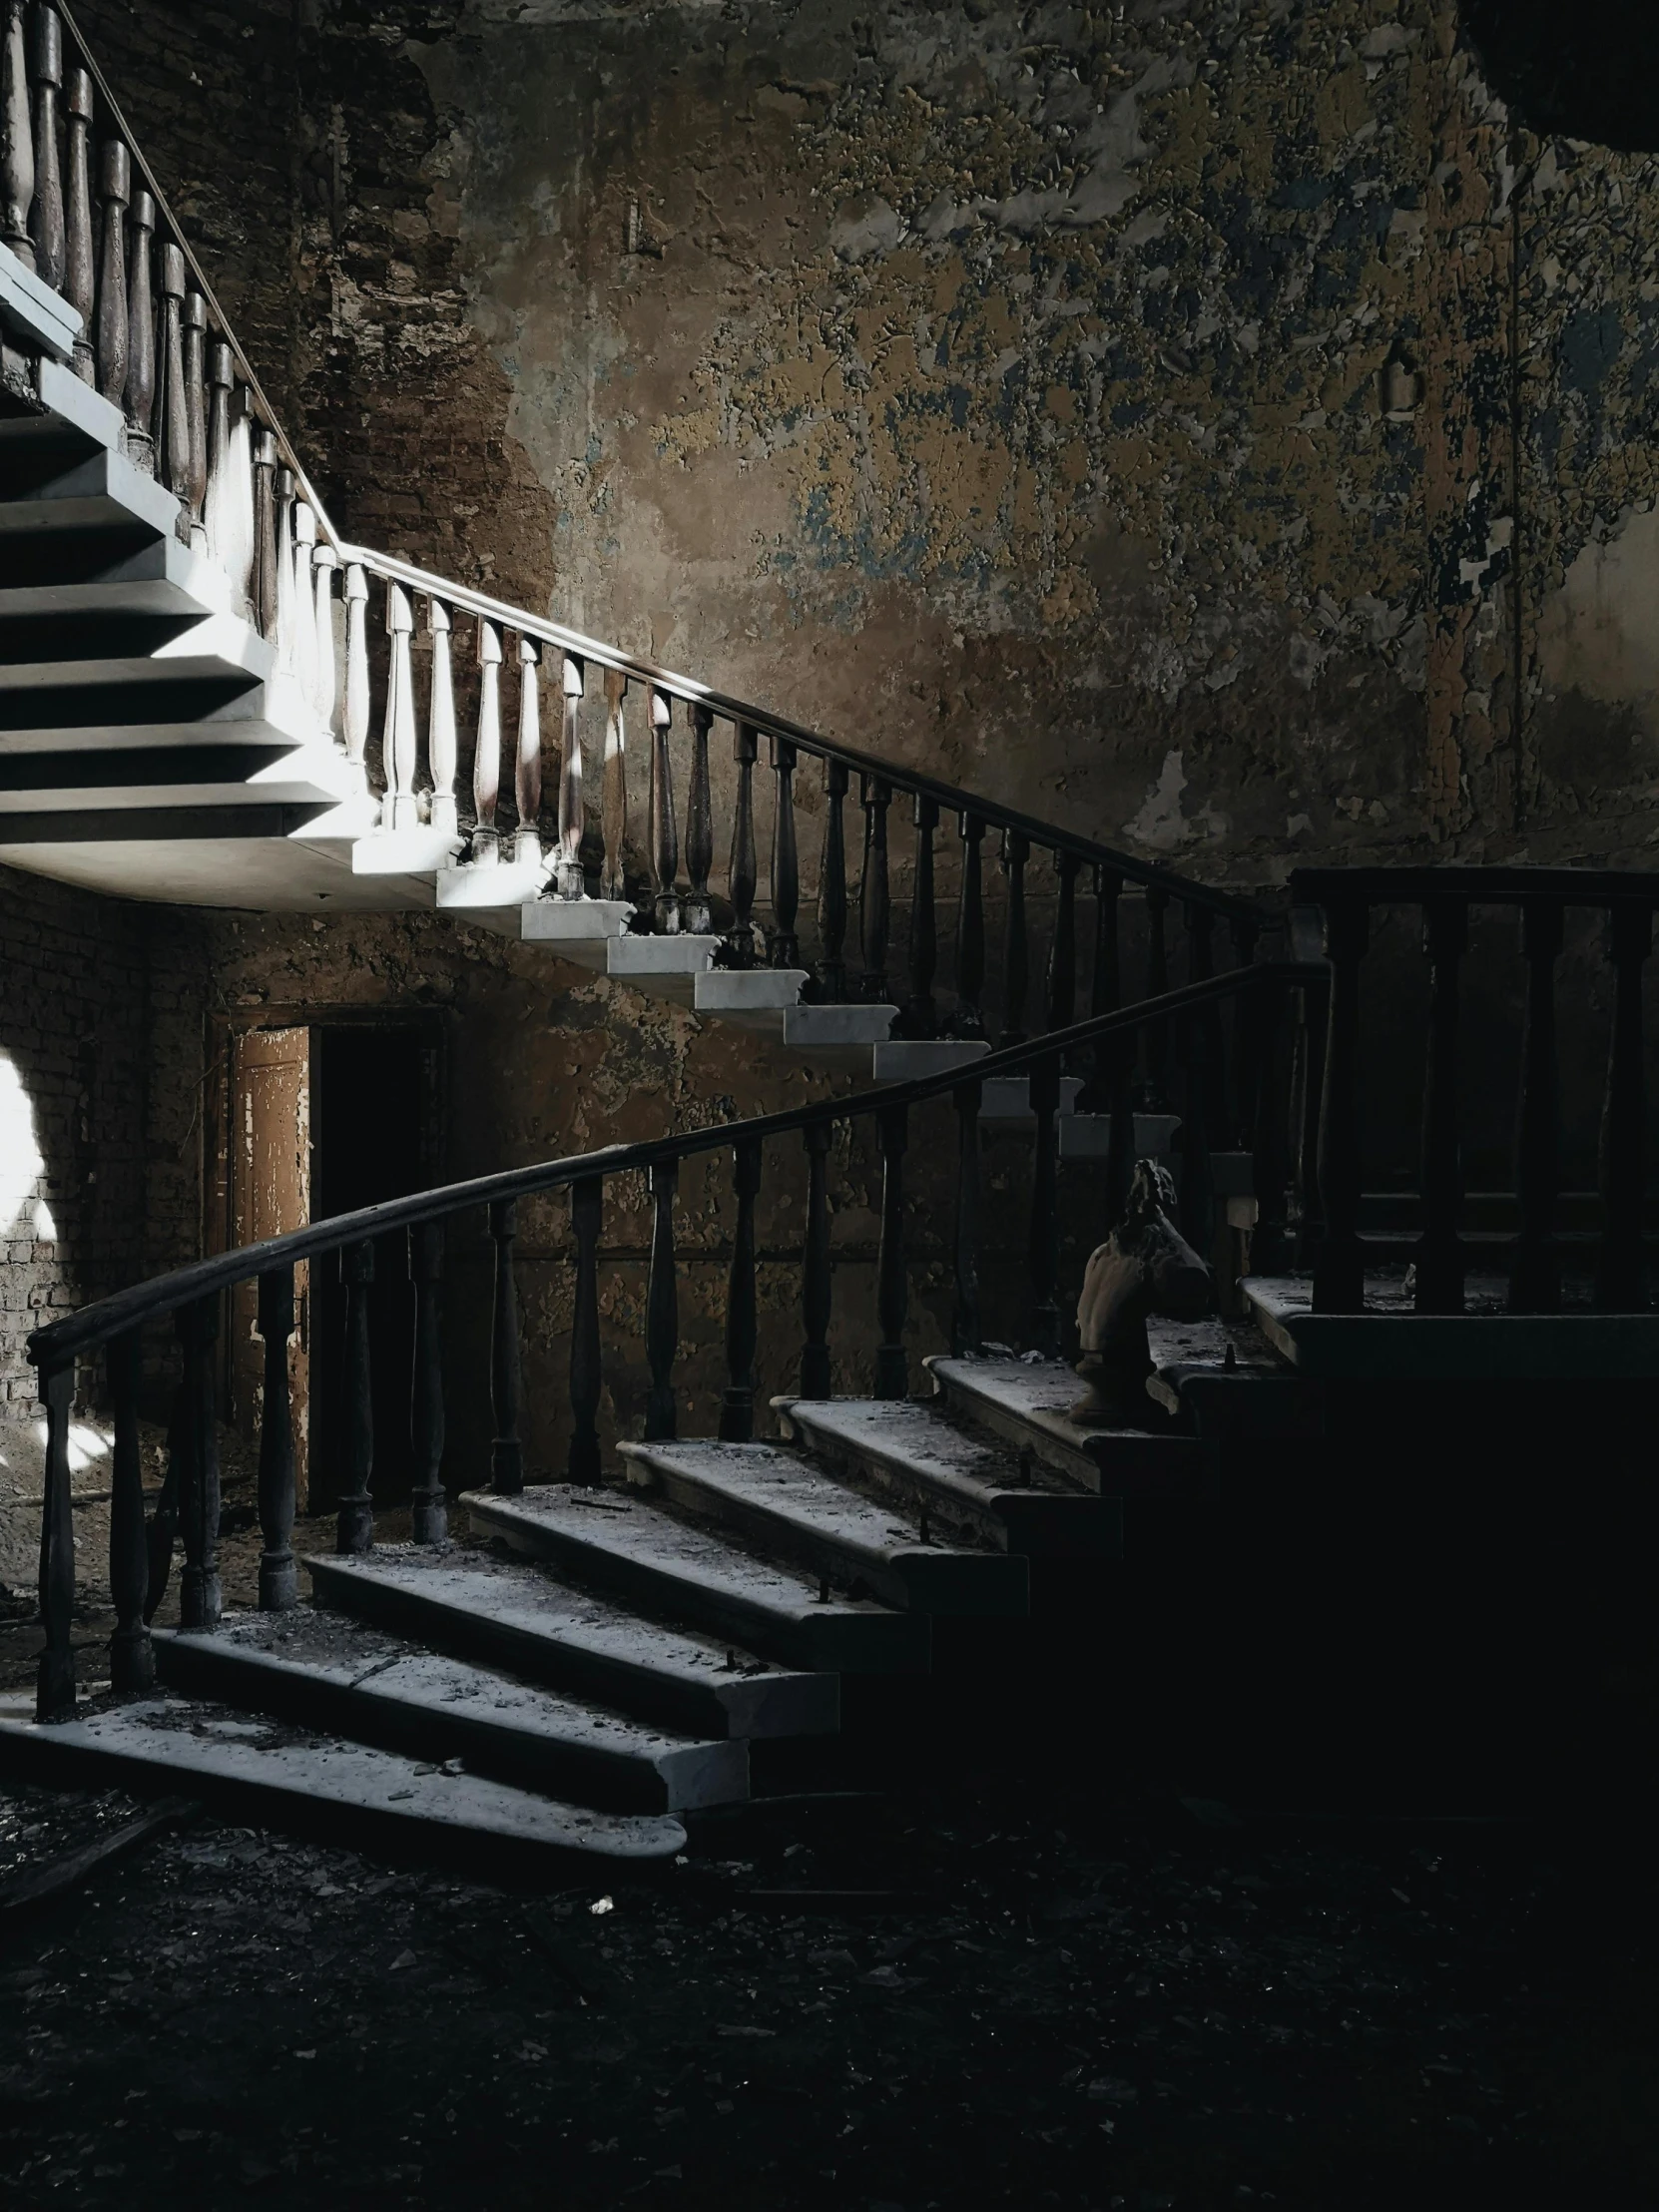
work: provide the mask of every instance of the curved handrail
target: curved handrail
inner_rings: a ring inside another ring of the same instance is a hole
[[[1243,966],[937,1073],[748,1120],[715,1124],[671,1137],[621,1145],[472,1179],[371,1206],[194,1263],[97,1302],[29,1336],[27,1357],[44,1375],[63,1369],[79,1355],[252,1276],[477,1207],[523,1198],[598,1175],[608,1176],[827,1124],[868,1117],[956,1091],[964,1084],[1018,1073],[1096,1040],[1137,1030],[1253,989],[1302,983],[1327,973],[1319,963],[1280,961]]]

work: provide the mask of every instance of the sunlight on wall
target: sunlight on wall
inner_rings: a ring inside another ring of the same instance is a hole
[[[36,1188],[46,1166],[35,1135],[32,1105],[16,1068],[9,1058],[0,1054],[0,1237],[8,1236],[27,1213],[36,1237],[55,1238],[56,1232],[50,1212]]]

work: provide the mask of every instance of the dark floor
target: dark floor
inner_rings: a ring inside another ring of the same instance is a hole
[[[49,1911],[0,1919],[0,2202],[11,2205],[602,2207],[623,2204],[921,2212],[982,2205],[1093,2207],[1637,2207],[1659,2203],[1659,2049],[1653,1912],[1639,1848],[1557,1827],[1283,1822],[1139,1790],[1096,1801],[1002,1784],[984,1790],[746,1811],[700,1823],[689,1861],[650,1886],[611,1884],[577,1867],[564,1894],[540,1899],[206,1821],[155,1841]],[[12,1790],[0,1799],[0,1876],[115,1822],[125,1805]],[[755,1893],[876,1885],[907,1892],[888,1911]]]

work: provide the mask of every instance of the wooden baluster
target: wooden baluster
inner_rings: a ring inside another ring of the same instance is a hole
[[[1143,894],[1148,934],[1145,996],[1151,998],[1163,995],[1170,988],[1166,928],[1170,892],[1158,886],[1148,886]],[[1152,1023],[1144,1030],[1144,1078],[1141,1088],[1141,1106],[1146,1113],[1160,1115],[1170,1113],[1168,1077],[1170,1040],[1168,1021]]]
[[[843,810],[850,781],[845,764],[827,759],[824,764],[826,801],[825,830],[819,875],[818,915],[821,955],[814,969],[816,994],[821,1002],[839,1003],[846,997],[846,973],[843,952],[848,916]]]
[[[298,1604],[297,1568],[290,1542],[296,1499],[288,1346],[295,1323],[294,1269],[290,1264],[261,1273],[258,1279],[258,1330],[265,1346],[259,1469],[259,1508],[264,1542],[259,1571],[259,1603],[261,1610],[288,1610]]]
[[[95,90],[90,73],[83,67],[71,66],[68,77],[66,149],[66,255],[65,295],[82,317],[81,331],[74,341],[74,367],[81,380],[91,385],[97,382],[97,362],[95,340],[96,276],[91,170],[91,132]]]
[[[1047,976],[1046,1028],[1048,1032],[1071,1026],[1075,1018],[1077,959],[1075,889],[1081,861],[1071,852],[1062,851],[1054,855],[1058,880],[1055,920]]]
[[[679,1169],[675,1161],[658,1161],[650,1169],[649,1184],[653,1205],[653,1231],[646,1313],[646,1348],[651,1383],[647,1401],[644,1430],[645,1440],[673,1440],[677,1435],[677,1406],[672,1376],[678,1349],[678,1308],[673,1217]]]
[[[208,472],[206,404],[206,366],[208,339],[208,319],[206,297],[192,289],[186,295],[183,314],[185,403],[188,455],[186,502],[191,519],[191,544],[199,553],[207,548],[204,514]],[[314,515],[308,507],[304,511],[312,516],[312,544],[315,536]],[[303,580],[308,594],[310,581],[308,573]]]
[[[770,757],[775,779],[775,810],[771,877],[773,925],[770,944],[770,962],[774,969],[799,969],[801,962],[797,926],[799,911],[799,861],[793,781],[798,759],[796,745],[774,734],[770,739]]]
[[[1644,1246],[1646,1094],[1643,1046],[1643,968],[1652,951],[1652,910],[1633,899],[1617,901],[1610,910],[1610,945],[1614,993],[1606,1085],[1599,1145],[1599,1185],[1603,1206],[1603,1223],[1597,1270],[1596,1304],[1604,1312],[1646,1312],[1649,1304]]]
[[[984,821],[964,812],[958,819],[962,852],[956,935],[956,1004],[944,1028],[951,1037],[968,1040],[982,1039],[985,1034],[982,1005],[985,975],[985,944],[981,848],[986,827]]]
[[[211,347],[208,364],[209,398],[208,423],[208,481],[204,504],[204,519],[209,550],[213,558],[230,574],[234,560],[234,491],[229,472],[231,459],[231,402],[235,378],[231,347],[221,340]]]
[[[451,650],[452,619],[449,610],[440,600],[427,600],[427,621],[432,653],[428,748],[431,781],[430,828],[443,837],[454,840],[459,838],[458,810],[454,787],[458,758],[458,736],[455,710]]]
[[[35,198],[36,174],[30,109],[24,0],[6,0],[0,63],[0,237],[27,270],[34,271],[36,260],[30,229],[31,209]]]
[[[495,1255],[491,1348],[491,1401],[495,1429],[491,1454],[491,1488],[500,1494],[517,1494],[523,1490],[523,1449],[519,1434],[521,1403],[521,1355],[519,1314],[513,1263],[517,1218],[516,1201],[493,1201],[488,1214]]]
[[[608,900],[627,900],[625,873],[626,845],[628,828],[625,705],[629,682],[623,672],[607,669],[605,683],[607,718],[603,761],[602,826],[604,848],[600,896]]]
[[[907,1370],[904,1335],[907,1312],[907,1266],[905,1252],[903,1164],[907,1141],[907,1109],[900,1104],[879,1110],[878,1129],[882,1161],[881,1221],[877,1268],[877,1306],[878,1334],[873,1394],[880,1399],[903,1399],[907,1393]]]
[[[116,406],[122,405],[128,368],[128,294],[125,224],[130,192],[130,158],[126,145],[114,139],[105,143],[101,151],[100,196],[103,214],[96,326],[98,390]]]
[[[375,1251],[372,1242],[364,1241],[342,1249],[338,1259],[345,1295],[341,1421],[341,1461],[342,1491],[337,1506],[336,1551],[344,1556],[371,1550],[374,1538],[372,1494],[373,1427],[369,1298],[375,1277]]]
[[[1527,966],[1525,1021],[1517,1118],[1515,1189],[1521,1222],[1511,1261],[1508,1308],[1511,1313],[1554,1313],[1560,1305],[1559,1259],[1553,1235],[1559,1176],[1559,1090],[1554,993],[1556,964],[1563,942],[1563,910],[1557,902],[1532,899],[1522,903],[1522,954]]]
[[[804,1342],[800,1378],[801,1396],[811,1399],[828,1399],[831,1394],[831,1365],[828,1339],[832,1313],[831,1247],[828,1190],[828,1162],[832,1132],[830,1123],[821,1121],[803,1131],[809,1169],[809,1181],[803,1275]]]
[[[34,137],[35,187],[29,226],[37,276],[61,293],[64,288],[66,269],[66,236],[63,180],[58,141],[58,112],[64,72],[61,20],[55,6],[36,4],[32,26],[31,59],[34,84]]]
[[[652,745],[649,824],[652,867],[655,890],[654,919],[657,932],[667,934],[679,933],[682,926],[681,901],[675,884],[680,864],[671,751],[672,701],[668,694],[654,687],[651,692]]]
[[[1305,1271],[1316,1262],[1324,1234],[1317,1165],[1330,1004],[1329,978],[1316,978],[1299,987],[1297,1020],[1294,1038],[1290,1114],[1293,1254],[1295,1267]]]
[[[154,1687],[154,1655],[144,1612],[149,1577],[139,1412],[142,1335],[136,1328],[111,1341],[105,1351],[113,1417],[112,1490],[110,1541],[110,1587],[116,1622],[109,1646],[111,1687],[119,1693],[140,1693]]]
[[[914,800],[913,818],[916,834],[908,950],[908,996],[896,1029],[900,1035],[917,1040],[937,1036],[938,1025],[932,990],[937,964],[937,944],[933,841],[939,815],[937,803],[922,795]]]
[[[864,1003],[885,1004],[888,999],[887,959],[890,929],[890,892],[888,839],[888,813],[891,797],[890,788],[878,778],[865,775],[860,778],[860,799],[865,821],[859,903],[861,971],[858,996]]]
[[[312,617],[313,663],[313,684],[312,703],[319,727],[332,735],[336,712],[338,679],[333,614],[333,578],[340,564],[333,546],[320,542],[312,550],[312,578],[314,597]]]
[[[754,900],[758,883],[758,861],[754,815],[753,774],[758,755],[758,734],[752,726],[740,721],[735,728],[735,754],[737,766],[737,788],[729,878],[729,893],[734,913],[734,924],[728,940],[734,966],[747,969],[755,964]]]
[[[1215,1200],[1212,1143],[1214,1104],[1212,1034],[1204,1007],[1186,1012],[1176,1025],[1185,1082],[1179,1142],[1182,1165],[1179,1224],[1183,1236],[1201,1258],[1209,1260],[1215,1238]]]
[[[188,514],[191,461],[184,332],[185,263],[180,248],[168,243],[161,252],[162,310],[155,411],[151,421],[155,440],[155,465],[159,477],[181,502],[183,535]]]
[[[495,624],[479,620],[478,638],[481,673],[477,740],[474,754],[473,787],[475,822],[470,856],[474,865],[494,865],[499,859],[499,834],[497,817],[501,757],[500,674],[503,658],[501,632]]]
[[[1205,1185],[1209,1188],[1208,1154],[1220,1145],[1225,1092],[1221,1014],[1219,1005],[1213,1004],[1197,1010],[1187,1018],[1202,1030],[1203,1050],[1195,1059],[1190,1049],[1187,1056],[1187,1111],[1190,1118],[1194,1067],[1198,1067],[1198,1092],[1204,1116],[1201,1126],[1206,1162]],[[1183,902],[1183,919],[1188,939],[1188,982],[1208,981],[1215,975],[1214,914],[1207,908],[1192,902]]]
[[[437,1545],[447,1542],[448,1526],[442,1467],[446,1441],[445,1405],[441,1338],[442,1283],[444,1271],[444,1227],[440,1221],[413,1226],[408,1233],[408,1266],[415,1293],[411,1397],[411,1447],[413,1474],[411,1497],[411,1537],[416,1544]]]
[[[46,1414],[44,1488],[38,1590],[43,1638],[37,1669],[36,1720],[43,1724],[72,1721],[76,1704],[76,1679],[73,1640],[75,1570],[69,1434],[75,1391],[74,1362],[64,1367],[42,1371],[39,1380],[40,1399]]]
[[[544,858],[539,826],[542,797],[542,761],[540,715],[540,647],[534,639],[519,637],[520,693],[515,789],[518,822],[514,850],[516,861],[537,866]]]
[[[313,561],[316,539],[315,511],[304,501],[296,500],[293,517],[292,576],[290,599],[291,627],[291,664],[298,694],[307,707],[314,708],[317,684],[318,641],[316,635]]]
[[[1467,907],[1460,898],[1440,897],[1427,900],[1423,908],[1423,943],[1429,964],[1430,1004],[1421,1122],[1420,1175],[1422,1230],[1414,1250],[1416,1311],[1427,1314],[1460,1314],[1464,1309],[1464,1257],[1458,1228],[1462,1197],[1459,1154],[1457,1084],[1459,1005],[1459,963],[1467,946]]]
[[[982,1336],[977,1260],[980,1201],[980,1117],[983,1088],[981,1081],[971,1078],[958,1085],[952,1093],[958,1124],[958,1165],[954,1241],[954,1300],[951,1328],[951,1351],[957,1358],[980,1351]]]
[[[127,439],[129,457],[148,474],[156,474],[155,430],[158,418],[157,363],[157,311],[153,283],[153,262],[157,209],[153,197],[143,188],[134,191],[129,216],[128,273],[128,360],[123,402],[128,424]]]
[[[366,747],[370,718],[370,696],[366,625],[366,614],[369,591],[365,571],[359,563],[347,564],[342,593],[346,612],[346,640],[343,733],[347,762],[352,766],[359,794],[367,795]]]
[[[296,483],[293,473],[284,466],[277,466],[275,479],[275,503],[276,521],[275,548],[276,613],[275,638],[277,668],[292,676],[294,670],[293,571],[293,513],[296,502]]]
[[[185,1556],[180,1595],[180,1628],[210,1632],[218,1627],[222,1610],[222,1592],[218,1564],[218,1540],[221,1505],[216,1393],[216,1345],[219,1329],[219,1298],[213,1294],[181,1309],[175,1321],[184,1356],[183,1440],[180,1510]]]
[[[1319,1127],[1318,1181],[1323,1228],[1314,1271],[1313,1302],[1316,1312],[1357,1314],[1364,1311],[1364,1252],[1359,1232],[1361,1188],[1360,1115],[1360,973],[1369,937],[1369,911],[1359,899],[1328,904],[1324,913],[1325,949],[1332,968]]]
[[[227,468],[227,538],[224,563],[232,585],[234,613],[255,621],[257,522],[257,471],[255,457],[255,425],[252,396],[245,386],[233,386],[230,409],[230,435]]]
[[[579,1180],[571,1186],[571,1220],[577,1248],[569,1390],[573,1421],[567,1477],[573,1483],[589,1486],[599,1483],[602,1469],[597,1417],[602,1395],[602,1359],[597,1266],[598,1245],[603,1221],[603,1181],[599,1176]]]
[[[586,881],[581,848],[585,831],[584,769],[579,710],[585,694],[585,669],[582,660],[568,653],[563,656],[561,760],[559,795],[559,845],[555,881],[556,895],[566,900],[586,897]]]
[[[1235,1086],[1228,1117],[1233,1141],[1240,1150],[1250,1150],[1254,1142],[1262,1072],[1259,1051],[1259,1035],[1263,1008],[1271,1002],[1268,994],[1246,990],[1233,1003],[1233,1067]],[[1228,925],[1237,969],[1254,966],[1260,935],[1260,924],[1254,916],[1232,916]]]
[[[753,1441],[758,1324],[755,1241],[755,1209],[762,1178],[762,1148],[758,1140],[744,1139],[734,1149],[737,1216],[727,1301],[726,1332],[728,1382],[723,1395],[718,1432],[722,1441]]]
[[[692,739],[692,761],[688,798],[686,835],[686,857],[689,887],[683,908],[683,927],[691,934],[708,935],[713,929],[709,884],[715,849],[713,807],[709,754],[709,739],[714,717],[711,709],[694,703],[690,711]]]
[[[1258,983],[1249,995],[1258,1017],[1252,1026],[1257,1069],[1256,1104],[1252,1133],[1253,1183],[1256,1196],[1256,1222],[1249,1238],[1248,1272],[1254,1275],[1277,1274],[1293,1264],[1290,1215],[1292,1094],[1287,1077],[1287,1035],[1288,991],[1281,984]]]
[[[382,827],[395,830],[410,830],[419,827],[418,806],[414,789],[418,750],[411,650],[414,621],[411,600],[402,586],[389,582],[386,593],[386,624],[390,642],[386,699],[382,736],[382,773],[386,794],[382,812]]]
[[[1113,1226],[1123,1219],[1135,1161],[1133,1107],[1134,1039],[1110,1036],[1096,1041],[1089,1054],[1090,1074],[1074,1105],[1078,1112],[1110,1114],[1106,1176],[1108,1217]],[[1100,865],[1095,870],[1096,922],[1089,1009],[1092,1019],[1117,1011],[1123,1003],[1120,923],[1123,877],[1115,871]]]
[[[276,442],[270,430],[259,430],[254,437],[254,552],[252,576],[256,616],[261,635],[271,642],[276,638],[278,608],[277,514],[276,500]],[[366,657],[363,664],[366,687]]]
[[[1028,1270],[1031,1298],[1031,1348],[1048,1359],[1060,1356],[1061,1326],[1058,1299],[1059,1247],[1057,1123],[1062,1069],[1060,1058],[1051,1055],[1032,1069],[1029,1079],[1029,1099],[1035,1122],[1028,1252]]]
[[[1029,857],[1029,841],[1022,833],[1006,830],[1002,836],[1001,863],[1006,879],[1005,953],[1004,958],[1004,1027],[999,1041],[1003,1048],[1025,1041],[1024,1015],[1029,981],[1029,949],[1025,894],[1025,871]]]

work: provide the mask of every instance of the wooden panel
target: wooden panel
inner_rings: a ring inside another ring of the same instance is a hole
[[[304,1027],[247,1032],[235,1040],[232,1076],[232,1219],[234,1244],[241,1246],[307,1226],[310,1219],[310,1031]],[[257,1436],[263,1398],[264,1347],[257,1331],[258,1286],[253,1280],[235,1287],[231,1299],[230,1364],[233,1423],[248,1439]],[[296,1332],[289,1351],[298,1508],[305,1509],[308,1377],[308,1266],[301,1262],[295,1273]]]

